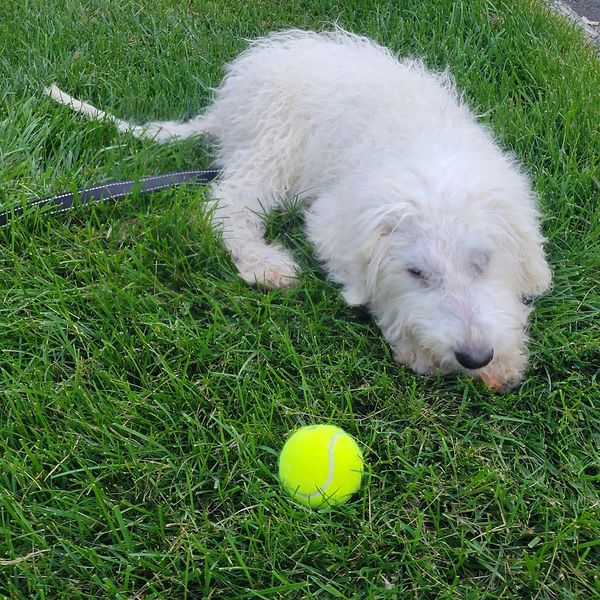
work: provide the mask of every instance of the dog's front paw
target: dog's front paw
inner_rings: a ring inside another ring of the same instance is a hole
[[[258,251],[249,249],[245,256],[233,257],[240,275],[245,282],[251,285],[257,285],[267,288],[284,288],[294,285],[298,282],[298,276],[299,268],[297,264],[284,249],[274,246],[264,246]]]
[[[517,387],[522,379],[527,362],[526,357],[522,354],[518,354],[514,356],[496,356],[489,365],[480,371],[478,375],[487,386],[500,393],[506,393]]]
[[[420,375],[425,375],[434,373],[438,368],[434,362],[422,352],[417,351],[417,349],[410,344],[405,343],[403,344],[397,344],[393,346],[393,355],[396,362],[403,364],[411,368],[416,373]]]

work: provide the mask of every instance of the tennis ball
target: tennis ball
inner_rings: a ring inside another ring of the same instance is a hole
[[[360,488],[363,468],[363,460],[361,451],[353,438],[337,426],[324,424],[303,427],[294,432],[285,443],[279,458],[279,477],[283,487],[293,499],[300,503],[313,508],[336,505],[345,502]]]

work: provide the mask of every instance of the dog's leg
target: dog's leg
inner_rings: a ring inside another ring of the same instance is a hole
[[[409,334],[405,333],[401,338],[394,341],[391,345],[395,361],[408,366],[416,373],[422,375],[431,374],[437,370],[441,370],[439,366],[433,363],[431,357],[426,354],[424,350],[419,347]]]
[[[500,393],[505,393],[515,388],[521,382],[527,363],[527,359],[525,355],[517,350],[512,354],[495,357],[493,361],[486,367],[477,374],[488,386]]]
[[[269,288],[284,288],[296,283],[299,267],[286,249],[277,244],[268,244],[264,238],[265,229],[264,216],[279,203],[265,187],[259,186],[252,175],[256,168],[249,166],[241,171],[240,176],[236,177],[226,170],[222,179],[213,186],[212,194],[215,199],[211,205],[213,225],[221,230],[224,242],[230,253],[243,280],[252,285],[259,285]]]
[[[121,133],[131,133],[135,137],[149,139],[158,143],[170,143],[196,136],[202,135],[207,127],[204,118],[200,116],[185,122],[173,121],[159,121],[151,122],[141,125],[136,125],[120,119],[111,114],[101,110],[90,104],[80,101],[61,90],[54,84],[45,89],[45,93],[57,102],[67,106],[91,120],[105,120],[114,124]]]
[[[267,243],[264,238],[264,215],[278,204],[279,200],[272,188],[273,182],[265,183],[264,178],[277,179],[277,175],[265,168],[269,166],[276,172],[275,164],[278,157],[274,156],[272,161],[267,161],[262,170],[254,164],[228,165],[222,177],[213,187],[212,193],[215,200],[211,205],[213,222],[222,232],[224,241],[243,279],[250,284],[256,284],[271,288],[282,288],[295,284],[298,267],[287,251],[279,245]],[[152,122],[142,125],[135,125],[122,120],[91,105],[76,99],[53,85],[45,90],[50,97],[92,120],[106,120],[112,122],[120,132],[129,133],[139,138],[147,138],[160,143],[168,143],[202,134],[207,131],[210,117],[200,116],[187,122],[167,121]],[[253,161],[261,154],[260,149],[255,152],[247,152]]]

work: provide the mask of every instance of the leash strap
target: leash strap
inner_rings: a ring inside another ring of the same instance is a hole
[[[141,194],[162,190],[188,182],[200,185],[207,184],[216,178],[219,174],[218,169],[208,169],[177,172],[158,176],[143,177],[137,180],[132,180],[110,183],[81,190],[73,193],[67,192],[52,196],[27,202],[24,206],[15,206],[11,209],[0,213],[0,227],[7,225],[12,218],[22,215],[25,211],[33,207],[43,208],[52,207],[48,212],[54,214],[65,212],[74,206],[78,206],[100,201],[117,200],[127,196],[136,190]]]

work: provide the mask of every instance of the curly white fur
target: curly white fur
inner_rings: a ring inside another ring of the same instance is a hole
[[[544,254],[535,197],[528,180],[512,158],[498,148],[487,128],[479,124],[460,98],[448,73],[432,73],[418,60],[399,59],[373,41],[338,30],[321,34],[292,30],[261,38],[227,67],[226,75],[206,113],[185,123],[168,121],[135,126],[74,99],[52,85],[48,94],[91,118],[110,119],[121,130],[164,143],[206,133],[214,139],[222,176],[213,186],[215,221],[244,281],[278,288],[295,283],[298,266],[286,248],[264,241],[264,215],[291,197],[307,198],[306,231],[332,280],[341,284],[347,303],[368,305],[393,350],[395,358],[418,372],[466,370],[500,391],[517,386],[524,370],[527,317],[530,311],[521,298],[541,295],[550,285],[551,275]]]

